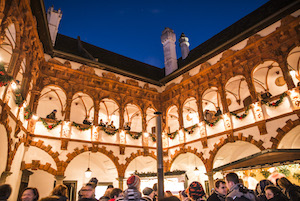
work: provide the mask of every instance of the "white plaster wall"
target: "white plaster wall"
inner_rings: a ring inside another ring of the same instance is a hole
[[[206,171],[205,167],[202,161],[195,155],[191,153],[184,153],[186,154],[181,154],[176,158],[171,167],[171,171],[178,170],[185,170],[187,175],[189,179],[188,181],[188,185],[194,181],[197,181],[201,183],[204,188],[205,186],[205,180],[208,180],[208,177],[205,175]],[[196,167],[200,170],[200,174],[198,175],[197,176],[194,172],[195,167]]]
[[[117,180],[118,176],[116,168],[113,162],[105,155],[101,153],[90,153],[90,168],[92,172],[92,176],[90,177],[96,177],[99,181],[100,182],[113,182],[113,186],[118,186],[118,182]],[[84,174],[85,171],[87,170],[89,158],[89,152],[85,152],[75,157],[69,164],[66,169],[65,174],[66,178],[63,180],[75,180],[78,182],[77,185],[77,193],[83,185],[83,184],[88,182],[90,178],[86,178]]]
[[[230,48],[231,50],[236,51],[243,49],[245,46],[246,48],[247,43],[249,39],[250,38],[248,38],[244,40],[235,45]]]
[[[287,133],[280,142],[278,146],[279,149],[300,149],[300,126],[297,126]]]
[[[281,26],[281,21],[278,21],[273,24],[258,32],[257,34],[263,37],[264,37],[275,31],[276,31],[277,28]]]
[[[54,185],[55,177],[49,173],[41,170],[29,170],[33,172],[33,173],[34,174],[30,175],[29,180],[28,187],[34,187],[38,189],[40,199],[44,197],[49,196],[54,187]]]
[[[40,135],[51,136],[56,137],[60,137],[61,125],[59,125],[51,130],[49,130],[45,127],[41,121],[37,121],[36,124],[34,133]],[[49,125],[51,124],[50,122]]]
[[[8,144],[7,133],[5,128],[1,123],[0,126],[0,140],[1,144],[0,149],[0,162],[1,160],[0,167],[0,172],[3,173],[1,172],[5,171],[7,158],[8,150]]]
[[[253,114],[253,110],[250,109],[247,116],[243,119],[239,119],[232,115],[231,116],[232,120],[233,128],[237,128],[248,125],[254,123],[255,123],[255,119]],[[240,113],[236,113],[239,115],[241,115],[246,112],[244,111]]]
[[[33,159],[34,160],[40,160],[40,164],[43,164],[50,163],[52,168],[57,169],[56,163],[55,162],[51,156],[43,150],[40,149],[36,147],[30,146],[28,150],[25,154],[24,159],[25,163],[31,163]]]
[[[20,184],[22,172],[21,170],[20,172],[21,162],[23,158],[24,150],[24,146],[25,145],[21,144],[18,149],[13,160],[10,172],[12,172],[12,174],[6,179],[6,183],[11,185],[11,186],[13,190],[11,195],[9,199],[9,201],[16,201],[17,199]]]
[[[130,177],[130,176],[136,169],[139,173],[144,172],[157,172],[157,161],[151,157],[149,156],[139,156],[130,162],[127,168],[126,167],[125,176],[126,178]]]

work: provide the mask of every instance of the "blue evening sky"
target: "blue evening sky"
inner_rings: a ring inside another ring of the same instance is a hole
[[[81,40],[105,49],[160,68],[164,67],[163,49],[160,40],[161,33],[166,26],[174,30],[177,39],[176,46],[178,59],[181,55],[178,40],[183,31],[190,41],[190,49],[194,48],[256,9],[268,1],[266,0],[215,0],[213,1],[205,0],[122,0],[44,0],[46,10],[53,5],[55,10],[60,8],[63,14],[59,29],[59,33],[75,38],[80,35]]]

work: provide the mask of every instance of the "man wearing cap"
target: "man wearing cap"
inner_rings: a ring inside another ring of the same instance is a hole
[[[128,190],[127,188],[124,192],[124,197],[116,200],[121,201],[141,201],[146,201],[142,196],[141,192],[139,191],[140,187],[140,180],[139,176],[135,175],[131,175],[127,180]]]
[[[144,197],[142,197],[148,201],[153,201],[153,198],[155,194],[154,190],[152,188],[146,187],[146,189],[145,187],[143,191]]]
[[[46,118],[56,120],[56,115],[57,111],[55,108],[51,113],[46,116]]]

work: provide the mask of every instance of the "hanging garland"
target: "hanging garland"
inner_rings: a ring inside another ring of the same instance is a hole
[[[142,133],[143,132],[131,133],[130,131],[126,131],[126,134],[128,134],[134,139],[139,139],[141,137]]]
[[[209,120],[204,119],[205,123],[211,127],[215,126],[218,122],[220,119],[219,115],[218,118],[213,122],[207,121]]]
[[[170,133],[167,134],[169,138],[173,140],[173,138],[174,140],[177,134],[178,134],[178,130],[174,131],[176,132]]]
[[[104,126],[99,126],[102,128],[99,128],[105,132],[105,133],[112,136],[116,134],[119,129],[107,128]]]
[[[157,172],[138,172],[136,170],[134,174],[140,177],[155,177],[157,176]],[[182,170],[175,170],[173,171],[169,171],[164,173],[164,176],[168,176],[181,175],[186,173],[186,171]]]
[[[29,106],[27,106],[24,110],[24,118],[25,120],[29,120],[32,116],[32,113]]]
[[[50,125],[42,118],[40,118],[40,119],[45,127],[49,130],[51,130],[55,128],[56,127],[61,124],[62,121],[60,120],[54,124]]]
[[[189,129],[185,128],[184,127],[184,131],[188,133],[189,135],[194,133],[196,127],[198,127],[198,125],[196,124],[194,125]]]
[[[261,173],[266,179],[272,174],[267,170],[263,170],[265,169],[261,170],[260,174]]]
[[[21,93],[21,90],[19,89],[18,88],[15,92],[16,100],[15,98],[15,103],[20,107],[21,107],[24,101],[24,99]]]
[[[249,106],[248,105],[245,111],[246,112],[241,115],[239,115],[233,112],[230,112],[230,114],[234,116],[238,119],[240,119],[240,120],[245,118],[245,116],[246,118],[248,114],[251,107]]]
[[[85,126],[83,126],[74,122],[72,122],[72,126],[76,127],[78,130],[83,131],[88,130],[93,126],[89,125],[87,127]]]
[[[156,142],[156,134],[151,133],[149,134],[153,142]]]
[[[8,76],[6,72],[3,64],[0,64],[0,87],[5,86],[11,82],[13,78],[10,76]]]
[[[282,103],[283,99],[287,94],[284,92],[284,93],[280,95],[280,99],[274,102],[270,102],[263,100],[262,99],[262,103],[268,106],[269,107],[277,107]]]

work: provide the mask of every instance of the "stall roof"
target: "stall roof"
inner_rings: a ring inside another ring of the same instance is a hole
[[[257,168],[266,167],[272,165],[289,162],[296,162],[294,161],[300,160],[300,149],[267,149],[255,154],[251,155],[230,163],[224,165],[213,169],[213,172],[223,171],[236,170],[242,169]]]

